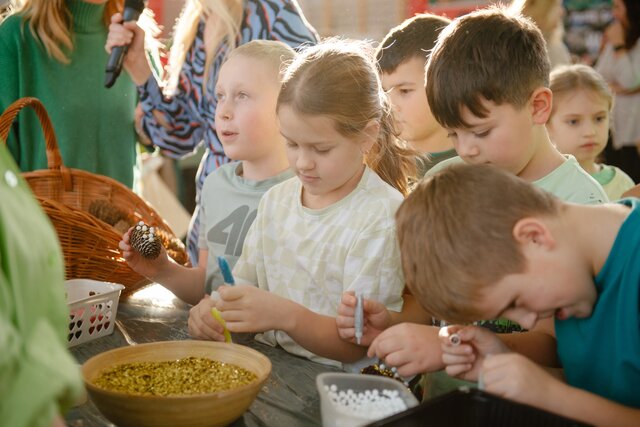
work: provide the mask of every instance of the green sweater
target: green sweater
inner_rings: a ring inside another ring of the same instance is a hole
[[[64,64],[49,56],[37,39],[33,37],[28,25],[19,14],[10,16],[0,25],[0,111],[19,98],[29,96],[39,98],[43,103],[52,121],[65,166],[109,176],[132,188],[136,158],[134,120],[134,112],[137,100],[136,88],[126,73],[122,73],[112,88],[104,88],[104,71],[108,56],[104,49],[107,33],[103,20],[104,5],[86,3],[80,0],[66,0],[73,17],[73,31],[74,49],[69,56],[70,64]],[[22,171],[28,171],[47,168],[44,140],[38,120],[33,111],[25,109],[18,115],[7,142],[11,153]]]

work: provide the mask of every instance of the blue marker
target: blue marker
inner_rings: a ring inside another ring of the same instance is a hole
[[[235,285],[235,281],[231,272],[231,270],[224,256],[219,256],[217,257],[218,265],[223,276],[223,277],[225,284],[232,286]]]
[[[363,334],[364,319],[363,298],[362,294],[358,293],[356,296],[357,303],[356,301],[355,318],[355,332],[356,344],[360,345]]]

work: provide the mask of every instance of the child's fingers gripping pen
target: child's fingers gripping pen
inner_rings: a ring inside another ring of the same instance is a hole
[[[358,293],[356,296],[355,322],[355,332],[356,344],[360,345],[363,334],[364,318],[363,297],[361,293]]]
[[[212,316],[224,327],[223,334],[226,342],[232,342],[231,334],[230,333],[226,326],[226,323],[222,317],[221,314],[216,307],[212,307],[211,312]],[[213,291],[210,296],[212,300],[216,301],[220,299],[219,293],[217,291]]]

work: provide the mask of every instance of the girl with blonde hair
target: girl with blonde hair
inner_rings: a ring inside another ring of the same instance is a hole
[[[329,41],[307,49],[293,61],[286,72],[278,100],[278,115],[281,133],[285,139],[289,165],[297,177],[275,186],[264,195],[234,271],[238,286],[218,288],[222,299],[216,305],[232,332],[265,332],[256,338],[272,346],[279,345],[289,352],[322,363],[336,365],[355,362],[364,357],[367,348],[341,340],[334,321],[343,291],[354,291],[380,301],[392,310],[401,311],[404,284],[395,234],[394,214],[409,189],[409,180],[415,173],[415,153],[396,137],[387,96],[382,89],[372,56],[364,52],[364,43]],[[200,317],[208,321],[211,311],[202,310]]]
[[[225,155],[216,131],[215,117],[216,103],[214,88],[220,67],[226,56],[234,47],[255,39],[266,39],[282,41],[295,49],[301,45],[315,43],[319,36],[306,20],[295,0],[187,0],[175,27],[167,74],[159,81],[153,76],[143,48],[144,32],[132,22],[122,23],[122,17],[119,13],[112,17],[109,36],[106,46],[108,52],[115,46],[130,44],[129,52],[125,58],[124,67],[138,87],[144,114],[141,124],[144,132],[166,155],[178,158],[193,154],[201,144],[205,144],[205,151],[196,178],[196,208],[189,228],[188,245],[191,262],[197,266],[200,194],[203,183],[207,175],[229,160]]]
[[[553,107],[547,126],[551,139],[561,153],[574,155],[582,167],[601,184],[610,200],[619,200],[623,193],[635,185],[632,179],[619,168],[596,162],[599,156],[606,146],[610,127],[610,118],[614,100],[611,90],[602,76],[591,67],[581,64],[557,67],[550,75],[550,88],[553,93]]]
[[[134,169],[136,164],[135,133],[133,120],[136,101],[135,87],[127,76],[118,80],[113,88],[107,90],[103,85],[105,67],[108,57],[103,48],[106,39],[109,17],[123,6],[123,0],[11,0],[8,14],[0,25],[0,74],[2,78],[2,90],[0,94],[0,112],[19,98],[30,96],[39,98],[47,109],[57,137],[65,166],[109,176],[132,188],[134,181]],[[46,168],[45,143],[36,115],[25,111],[20,114],[7,142],[10,152],[23,172]]]

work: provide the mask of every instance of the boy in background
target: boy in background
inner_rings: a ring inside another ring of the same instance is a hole
[[[482,164],[488,163],[530,182],[566,201],[584,204],[599,204],[608,200],[601,186],[582,169],[574,157],[562,155],[551,142],[545,126],[551,112],[552,94],[549,88],[550,65],[543,37],[538,28],[529,20],[518,15],[511,15],[499,7],[491,7],[458,18],[442,31],[428,62],[426,74],[426,89],[428,101],[435,118],[447,130],[459,156],[442,162],[430,170],[430,174],[456,163]],[[444,368],[438,337],[438,327],[424,324],[403,323],[386,329],[371,342],[365,329],[366,342],[370,342],[369,355],[385,360],[387,366],[396,366],[401,375],[408,376],[423,372],[434,372]],[[522,353],[545,366],[559,366],[554,354],[555,342],[552,322],[539,323],[536,330],[517,334],[501,334],[501,338],[514,350]],[[370,330],[376,332],[393,324],[381,305],[371,301],[365,301],[365,316]],[[352,338],[354,300],[346,294],[337,321],[343,340]],[[427,385],[429,397],[454,389],[460,384],[445,376],[437,374]],[[502,332],[521,331],[520,325],[501,320],[482,323],[494,330]]]
[[[421,182],[400,207],[396,215],[399,241],[406,283],[425,310],[446,321],[468,324],[480,319],[507,318],[529,329],[542,319],[555,319],[559,358],[564,368],[566,382],[555,377],[527,358],[514,353],[493,333],[482,327],[453,325],[441,329],[441,341],[447,373],[476,381],[480,374],[488,392],[595,425],[636,426],[640,420],[640,397],[637,386],[640,382],[640,265],[637,261],[640,250],[640,199],[625,199],[616,204],[589,206],[564,202],[503,170],[489,165],[455,165]],[[461,339],[458,345],[451,344],[450,337],[455,333]]]
[[[421,14],[406,20],[387,34],[376,50],[376,59],[380,72],[383,89],[389,94],[396,124],[400,133],[400,137],[406,141],[417,151],[424,154],[418,163],[417,177],[421,178],[433,166],[439,162],[455,156],[456,153],[445,129],[440,126],[431,113],[424,90],[425,82],[425,67],[430,52],[435,45],[439,32],[450,23],[450,19],[430,14]]]
[[[279,41],[254,40],[233,50],[221,68],[215,90],[217,100],[216,129],[227,156],[235,161],[222,166],[207,177],[203,185],[200,211],[199,263],[197,267],[181,267],[163,253],[155,260],[145,259],[129,246],[129,233],[125,234],[120,246],[128,263],[136,271],[163,285],[181,299],[195,305],[190,311],[189,330],[193,338],[223,340],[223,327],[210,314],[216,302],[207,295],[224,283],[217,262],[217,256],[224,256],[232,269],[240,255],[248,229],[255,219],[258,205],[264,193],[273,186],[292,177],[285,150],[285,142],[280,133],[276,113],[276,105],[281,84],[281,73],[285,62],[292,60],[296,54],[292,48]]]

